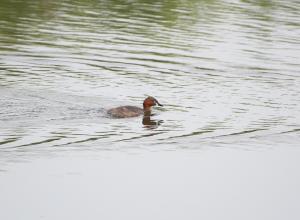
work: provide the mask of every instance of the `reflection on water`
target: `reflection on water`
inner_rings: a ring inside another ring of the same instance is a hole
[[[146,112],[143,117],[142,124],[147,128],[154,129],[156,128],[163,123],[163,120],[161,120],[153,119],[154,114],[151,114],[151,112]]]
[[[70,0],[60,1],[10,1],[0,2],[0,133],[0,148],[3,158],[16,155],[24,155],[24,152],[36,154],[61,150],[95,149],[102,150],[121,146],[125,149],[133,147],[161,146],[161,149],[188,147],[196,150],[199,146],[220,146],[224,147],[246,145],[253,148],[281,144],[294,147],[299,141],[300,112],[299,103],[300,81],[299,70],[300,50],[299,46],[300,24],[298,13],[300,7],[297,1],[254,1],[172,0],[162,1],[137,0],[131,1],[93,1]],[[139,105],[147,94],[153,94],[165,103],[165,107],[155,109],[154,116],[117,120],[110,119],[105,113],[109,108],[125,104]]]

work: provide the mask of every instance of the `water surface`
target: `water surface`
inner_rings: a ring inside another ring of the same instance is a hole
[[[80,166],[73,166],[71,155],[82,156],[78,163],[89,163],[90,157],[97,158],[100,162],[88,167],[96,172],[99,166],[105,166],[120,160],[126,166],[132,167],[126,161],[146,157],[145,163],[137,163],[146,173],[148,164],[153,159],[156,164],[162,165],[169,160],[174,164],[186,157],[192,160],[175,179],[201,165],[208,165],[213,153],[201,164],[195,155],[202,155],[203,151],[232,150],[233,154],[223,155],[235,165],[239,164],[239,152],[278,151],[288,155],[299,155],[300,129],[300,39],[300,1],[212,0],[170,0],[160,1],[138,0],[89,0],[39,1],[5,0],[0,2],[0,162],[3,178],[9,183],[17,181],[9,176],[16,171],[18,182],[24,173],[34,180],[38,180],[32,167],[40,165],[49,184],[56,181],[49,173],[59,171],[58,167],[49,168],[56,162],[77,171]],[[111,119],[106,114],[107,109],[121,105],[133,105],[140,106],[147,95],[155,96],[165,106],[155,108],[153,117],[145,124],[141,117],[128,119]],[[290,173],[281,172],[278,176],[286,180],[300,180]],[[266,153],[266,163],[278,158],[276,153]],[[300,163],[291,164],[287,155],[284,159],[292,171]],[[246,159],[242,165],[249,167],[253,162],[242,153],[241,157]],[[235,180],[241,177],[237,170],[236,175],[224,190],[229,190]],[[190,219],[198,219],[195,209],[191,208]],[[134,180],[140,178],[130,171],[127,177]],[[60,219],[46,213],[42,218],[51,219]],[[166,185],[157,184],[154,189],[167,189]],[[276,219],[267,217],[259,214],[255,219]],[[112,154],[111,159],[103,162],[101,158]],[[279,203],[278,207],[293,202],[288,196],[287,203]],[[159,219],[169,219],[164,215],[153,215]],[[294,210],[290,219],[300,217]],[[282,215],[288,211],[278,209],[276,213]],[[30,215],[30,210],[27,218],[36,219],[40,217]],[[262,167],[254,167],[250,172],[254,173]],[[299,195],[299,191],[292,187],[291,192]],[[118,175],[125,171],[110,170]],[[254,183],[263,177],[254,176]],[[192,187],[189,192],[196,192],[197,188]],[[189,184],[195,178],[186,178]],[[11,187],[8,192],[17,195]],[[170,198],[170,207],[176,207]],[[246,187],[241,191],[251,193]],[[55,203],[55,199],[50,200],[50,206]],[[208,214],[205,219],[215,219]],[[280,163],[275,163],[274,167],[281,167]],[[173,172],[171,167],[167,167],[168,172]],[[71,179],[65,174],[69,184]],[[265,182],[273,182],[271,177]],[[171,183],[170,178],[163,183]],[[83,200],[85,194],[79,194]],[[206,172],[214,171],[207,168]],[[178,185],[175,191],[181,189]],[[58,159],[65,156],[65,160]]]

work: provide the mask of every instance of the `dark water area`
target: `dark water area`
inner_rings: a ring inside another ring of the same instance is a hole
[[[0,2],[0,182],[1,206],[6,210],[0,212],[0,219],[84,219],[118,219],[122,217],[130,219],[286,219],[299,219],[299,189],[300,177],[298,173],[300,151],[300,28],[300,1],[236,0],[165,0],[161,1],[137,0],[94,0],[32,1],[5,0]],[[149,95],[156,97],[164,106],[155,107],[151,119],[146,121],[141,117],[125,119],[112,119],[105,113],[108,109],[123,105],[142,106],[142,101]],[[74,202],[71,194],[78,195],[78,200],[89,202],[91,206]],[[64,204],[60,204],[51,191],[59,193]],[[63,179],[62,185],[76,184],[69,188],[60,188],[58,182]],[[26,203],[29,191],[33,197],[32,203]],[[22,189],[16,190],[25,178],[27,182]],[[43,211],[37,212],[33,211],[37,203]],[[38,201],[49,197],[48,202],[40,205]],[[24,210],[18,213],[12,213],[15,208]],[[96,203],[104,209],[98,213]],[[111,186],[110,190],[117,189],[110,194],[106,191]],[[285,198],[276,200],[274,194]],[[221,209],[220,215],[211,213]],[[115,214],[114,209],[124,210]],[[78,214],[75,209],[81,209],[82,213]],[[240,181],[240,187],[234,185]]]

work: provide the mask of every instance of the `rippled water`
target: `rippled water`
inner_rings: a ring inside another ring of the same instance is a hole
[[[236,0],[170,0],[160,1],[138,0],[92,0],[88,1],[74,0],[55,1],[39,0],[5,0],[0,2],[0,161],[6,167],[8,163],[46,156],[62,152],[78,152],[86,151],[91,153],[113,151],[120,152],[186,150],[210,149],[217,146],[227,149],[257,150],[276,147],[298,147],[300,140],[300,30],[299,1]],[[140,106],[147,95],[155,96],[165,107],[155,108],[153,117],[146,124],[142,122],[142,118],[112,119],[106,115],[106,109],[121,105],[133,105]]]
[[[1,100],[1,150],[14,152],[18,149],[43,150],[56,146],[62,148],[70,146],[96,146],[100,148],[125,147],[187,147],[198,148],[203,143],[221,146],[244,143],[252,148],[258,145],[264,146],[281,142],[290,145],[299,143],[300,115],[300,80],[299,69],[300,51],[299,40],[300,32],[299,3],[295,1],[286,5],[284,1],[269,2],[265,1],[136,1],[132,2],[108,1],[3,1],[1,5],[1,36],[0,40],[1,52]],[[123,104],[141,105],[145,95],[153,95],[166,106],[156,110],[156,116],[152,118],[152,125],[144,126],[141,118],[135,119],[114,120],[106,117],[105,109]]]

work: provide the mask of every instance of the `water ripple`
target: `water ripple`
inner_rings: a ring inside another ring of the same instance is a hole
[[[299,66],[300,55],[299,40],[299,16],[297,16],[300,6],[296,1],[287,2],[279,0],[269,2],[263,1],[151,1],[138,0],[121,2],[115,1],[32,1],[11,1],[0,2],[0,151],[21,151],[32,152],[66,150],[79,149],[114,149],[149,146],[151,150],[154,146],[178,149],[196,149],[204,145],[230,147],[241,144],[254,147],[281,144],[292,147],[299,142],[300,113],[299,104],[300,85]],[[104,112],[111,107],[127,104],[141,106],[143,98],[147,95],[154,95],[164,104],[164,108],[157,108],[147,127],[142,118],[118,120],[109,119]]]

